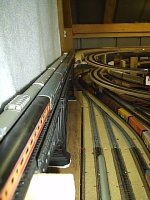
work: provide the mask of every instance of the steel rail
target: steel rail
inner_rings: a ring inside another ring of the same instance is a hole
[[[109,139],[112,150],[112,154],[113,156],[116,169],[119,182],[121,183],[119,184],[122,197],[122,199],[131,199],[131,200],[135,199],[135,198],[131,184],[130,180],[129,179],[127,171],[123,157],[121,153],[121,151],[118,145],[118,143],[115,137],[109,120],[105,113],[101,114],[103,115],[105,126],[107,128],[107,132]]]
[[[139,74],[146,74],[144,75],[148,74],[148,71],[143,69],[136,69],[132,70],[134,69],[129,69],[117,68],[114,66],[106,64],[100,63],[99,63],[92,61],[92,62],[87,59],[85,59],[85,61],[89,66],[93,66],[94,68],[105,69],[110,69],[115,70],[121,72],[135,72]],[[92,56],[91,54],[90,56]]]
[[[106,200],[110,200],[111,199],[110,195],[109,186],[107,175],[105,160],[101,146],[101,141],[98,134],[98,130],[95,117],[94,112],[93,106],[91,101],[88,97],[88,96],[84,94],[88,101],[89,107],[90,123],[91,121],[92,135],[93,139],[94,151],[96,167],[96,171],[97,177],[96,176],[97,182],[97,193],[98,199]]]
[[[132,156],[135,163],[137,167],[137,169],[141,178],[142,181],[145,187],[145,190],[148,197],[150,197],[149,190],[146,183],[144,176],[145,174],[145,170],[148,169],[148,166],[143,157],[135,145],[133,141],[130,137],[124,130],[122,127],[119,127],[120,130],[121,128],[121,133],[123,136],[129,148],[131,156]],[[117,155],[119,154],[117,149],[119,148],[115,148],[114,149],[115,152],[116,150],[117,154]],[[118,146],[117,145],[114,140],[114,146],[116,145],[116,147]],[[111,117],[110,120],[113,121],[114,124],[115,122]],[[126,195],[128,195],[128,190],[126,190]],[[103,109],[99,108],[100,112],[102,112],[102,110]],[[97,104],[93,102],[92,102],[95,106]],[[129,196],[127,197],[130,199],[132,199]],[[123,174],[123,175],[125,179],[125,174]],[[123,193],[123,199],[125,195]],[[115,125],[118,127],[118,124]],[[119,157],[117,156],[116,156],[117,159]],[[89,98],[91,98],[90,96]],[[120,158],[119,159],[120,161]]]
[[[131,183],[128,176],[127,170],[125,166],[124,160],[122,156],[121,151],[119,148],[118,143],[115,137],[109,121],[110,120],[108,116],[103,110],[99,108],[99,113],[100,111],[103,117],[104,121],[110,143],[112,154],[114,159],[115,167],[117,172],[117,176],[119,181],[120,190],[122,198],[123,199],[135,199],[135,198],[131,184]],[[91,122],[92,122],[91,126],[94,128],[92,128],[93,136],[93,140],[95,147],[98,151],[95,151],[95,153],[99,162],[98,163],[96,162],[98,168],[101,169],[100,174],[102,173],[102,169],[106,171],[106,167],[105,163],[101,162],[101,160],[105,159],[101,153],[102,153],[102,149],[101,148],[99,149],[101,146],[99,142],[98,131],[95,122],[96,121],[95,118],[94,114],[93,105],[95,106],[92,101],[89,97],[87,97],[88,99],[90,110]],[[106,193],[104,192],[108,186],[107,187],[104,185],[105,181],[103,181],[103,176],[105,177],[105,173],[103,172],[104,173],[101,177],[100,182],[101,189],[102,197],[104,197],[103,194],[105,195]],[[126,136],[125,138],[127,143],[128,143],[129,148],[131,148],[131,145],[134,146],[132,142],[127,140]],[[108,184],[106,181],[106,186]],[[104,178],[104,180],[106,180],[106,178]]]
[[[135,144],[131,138],[123,128],[110,116],[106,113],[105,112],[93,99],[89,96],[93,104],[103,116],[106,119],[105,124],[106,128],[110,133],[112,135],[109,135],[110,139],[110,144],[112,148],[114,148],[117,153],[117,157],[120,152],[118,153],[116,149],[119,149],[118,146],[117,140],[116,139],[112,133],[113,132],[111,128],[110,122],[107,120],[109,120],[115,124],[115,126],[119,128],[120,130],[121,135],[123,136],[128,147],[130,151],[132,157],[137,167],[137,169],[138,171],[144,186],[145,186],[145,190],[148,197],[149,199],[150,197],[150,195],[149,188],[145,179],[145,171],[149,169],[148,165],[141,154],[139,149],[137,148]],[[147,156],[149,157],[149,155],[147,155],[147,152],[145,152]],[[114,156],[116,156],[115,154]],[[144,149],[145,151],[145,148]],[[114,155],[114,152],[113,153]],[[120,161],[120,158],[119,159]]]
[[[95,69],[97,70],[93,70],[90,74],[90,76],[91,80],[99,86],[101,86],[108,89],[116,92],[122,94],[127,94],[133,96],[149,99],[150,97],[150,93],[149,93],[145,91],[137,90],[133,89],[135,90],[129,88],[127,89],[126,87],[115,85],[117,84],[113,84],[105,80],[104,79],[102,73],[99,69]]]
[[[113,51],[115,52],[108,52],[110,53],[106,52],[105,54],[105,52],[97,54],[99,53],[95,52],[92,52],[88,54],[85,56],[85,60],[87,63],[87,64],[97,68],[106,68],[115,69],[116,71],[129,72],[136,72],[140,74],[147,74],[148,72],[147,70],[143,69],[128,69],[124,68],[124,69],[119,67],[118,69],[118,67],[116,68],[115,66],[107,64],[108,63],[101,63],[96,61],[96,57],[106,55],[106,57],[110,54],[114,53],[114,54],[119,52],[117,51]],[[121,53],[127,53],[127,51],[121,51]]]

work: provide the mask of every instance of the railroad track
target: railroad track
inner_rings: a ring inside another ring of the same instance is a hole
[[[128,88],[124,86],[121,86],[110,81],[104,76],[105,72],[105,69],[95,69],[91,71],[90,77],[93,82],[97,85],[108,89],[115,92],[122,94],[126,94],[137,97],[148,99],[150,96],[150,92],[148,91],[146,91],[139,89]]]
[[[118,50],[110,51],[109,50],[101,52],[95,51],[93,51],[85,53],[85,60],[89,66],[90,65],[93,66],[97,68],[110,68],[114,70],[114,67],[114,66],[107,64],[107,60],[111,60],[114,56],[115,54],[119,53],[120,52],[122,54],[127,54],[129,55],[124,57],[135,56],[137,56],[137,54],[130,51],[123,50],[119,49],[121,50],[118,52]],[[143,70],[142,68],[140,69],[128,69],[124,68],[124,69],[120,67],[120,68],[117,67],[116,69],[115,67],[116,71],[129,72],[138,72],[140,75],[140,73],[145,74],[147,74],[147,70]],[[141,55],[143,54],[143,52],[138,51],[140,52],[138,54],[142,56],[147,55],[147,56],[149,55],[149,51],[144,53],[144,54],[145,55]],[[111,58],[111,59],[109,58],[110,56]]]
[[[116,200],[123,199],[140,199],[150,199],[150,191],[144,177],[145,170],[149,168],[149,156],[145,152],[141,144],[134,135],[128,127],[121,121],[110,111],[102,104],[98,100],[88,93],[85,93],[83,100],[83,139],[82,143],[83,147],[82,160],[82,189],[81,187],[82,199],[98,199],[108,199],[106,200],[112,199]]]
[[[90,77],[93,82],[98,86],[106,88],[112,91],[117,93],[130,95],[134,97],[149,99],[150,94],[149,87],[145,86],[144,83],[144,78],[140,77],[141,76],[145,76],[147,73],[148,75],[148,69],[136,68],[138,69],[125,68],[117,67],[107,64],[108,60],[116,54],[119,52],[115,51],[109,52],[105,51],[107,52],[92,52],[85,54],[85,60],[88,65],[93,67],[93,70],[91,70]],[[115,73],[116,73],[118,78],[118,74],[124,74],[125,78],[123,80],[119,75],[119,79],[116,79],[116,84],[115,82],[110,80],[110,77],[108,77],[109,73],[112,69],[114,74]],[[137,53],[133,53],[126,51],[120,51],[121,54],[128,54],[132,56]],[[145,54],[150,52],[139,52],[139,55],[147,55]],[[138,74],[139,76],[131,76],[130,78],[130,73]],[[142,83],[138,84],[141,80],[142,78]],[[145,90],[146,87],[146,92]]]

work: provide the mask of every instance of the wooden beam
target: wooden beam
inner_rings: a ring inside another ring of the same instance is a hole
[[[66,6],[63,4],[63,0],[57,0],[58,14],[59,31],[60,35],[61,49],[62,52],[69,52],[73,47],[72,31],[72,28],[66,28],[64,24],[64,11],[66,16],[66,12],[64,10],[63,5]],[[70,22],[66,21],[66,23],[69,27],[70,26]]]
[[[79,33],[77,34],[86,33],[112,33],[119,32],[119,33],[123,32],[127,33],[136,32],[150,32],[150,23],[121,23],[119,24],[74,24],[73,27],[73,33]]]
[[[72,27],[73,34],[73,38],[86,38],[105,37],[135,37],[150,36],[150,23],[122,23],[118,24],[74,24]]]
[[[63,51],[65,52],[69,52],[73,47],[73,41],[72,32],[72,28],[65,28],[64,31],[65,35],[64,33],[64,45],[65,43]]]
[[[59,30],[60,38],[61,48],[61,52],[65,51],[64,50],[64,28],[63,13],[63,4],[62,0],[57,0],[57,6],[58,12],[58,16]]]
[[[67,28],[71,28],[72,26],[72,22],[71,9],[70,0],[63,0],[63,11],[64,23],[64,27]]]
[[[73,38],[75,39],[76,38],[99,38],[103,37],[104,39],[104,37],[109,38],[114,37],[118,38],[119,37],[150,37],[150,33],[102,33],[96,34],[92,33],[94,34],[73,34]]]
[[[116,5],[116,0],[106,0],[105,3],[106,1],[105,5],[104,18],[104,23],[113,23],[113,21]]]

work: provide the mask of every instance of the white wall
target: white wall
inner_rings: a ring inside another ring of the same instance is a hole
[[[11,97],[19,91],[38,75],[52,62],[59,57],[61,53],[59,35],[58,27],[57,6],[57,0],[0,0],[0,105]]]

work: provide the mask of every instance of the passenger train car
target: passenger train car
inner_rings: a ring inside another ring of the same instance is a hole
[[[25,185],[25,179],[29,182],[35,170],[45,172],[53,153],[57,148],[59,142],[63,143],[65,148],[66,133],[61,134],[65,128],[62,121],[66,114],[65,112],[66,108],[68,91],[72,74],[72,69],[74,58],[74,52],[69,53],[62,56],[43,73],[24,93],[19,95],[6,105],[4,111],[0,116],[0,200],[11,199],[15,197],[15,199],[20,199],[21,191],[20,193],[20,188]],[[67,162],[70,162],[70,157],[68,156]],[[61,150],[65,152],[65,149]]]

